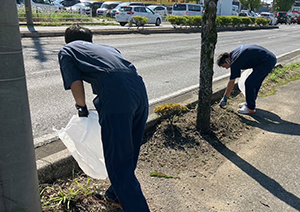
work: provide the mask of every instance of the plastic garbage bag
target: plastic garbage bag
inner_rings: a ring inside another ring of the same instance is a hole
[[[240,78],[239,77],[238,86],[240,90],[243,94],[245,96],[246,96],[245,93],[245,82],[248,77],[252,72],[252,69],[248,69],[244,71],[243,71]]]
[[[93,178],[98,179],[106,179],[108,175],[106,170],[103,152],[103,149],[100,130],[101,128],[98,122],[98,115],[96,110],[90,110],[88,118],[78,117],[78,115],[74,115],[70,120],[66,127],[59,130],[56,130],[60,139],[68,149],[84,173]]]

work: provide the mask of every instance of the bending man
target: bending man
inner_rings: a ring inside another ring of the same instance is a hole
[[[83,81],[91,84],[93,91],[97,96],[94,100],[94,105],[99,115],[99,123],[101,126],[101,134],[106,166],[111,185],[106,192],[98,193],[94,197],[100,201],[106,201],[112,204],[121,206],[125,212],[150,212],[139,183],[135,175],[135,171],[146,122],[148,117],[148,99],[146,89],[143,80],[138,74],[135,66],[124,58],[118,50],[110,46],[101,45],[92,43],[92,32],[86,28],[75,25],[66,29],[65,34],[65,41],[67,44],[59,51],[59,59],[60,67],[65,89],[71,89],[78,111],[79,116],[84,117],[88,117],[88,110],[86,105]]]
[[[241,77],[241,70],[252,68],[253,70],[251,74],[248,77],[245,82],[245,92],[246,102],[239,104],[239,108],[238,112],[242,114],[254,114],[256,111],[256,101],[258,93],[263,81],[266,77],[272,70],[276,63],[276,56],[271,52],[263,47],[256,45],[240,45],[231,52],[229,53],[227,52],[223,53],[218,57],[217,62],[218,66],[228,69],[230,68],[230,79],[227,86],[224,96],[220,102],[220,106],[223,107],[227,104],[227,100],[229,97],[234,87],[235,79]]]

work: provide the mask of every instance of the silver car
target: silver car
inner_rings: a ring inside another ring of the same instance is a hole
[[[123,26],[127,24],[129,22],[133,22],[134,24],[133,16],[138,16],[145,17],[149,19],[147,23],[150,24],[154,24],[157,26],[161,25],[162,19],[161,15],[158,14],[153,11],[149,8],[144,6],[123,6],[125,7],[121,7],[120,10],[117,11],[115,17],[117,22],[119,22],[121,26]]]
[[[167,8],[165,6],[159,5],[149,5],[148,8],[149,8],[155,12],[159,14],[163,17],[166,17],[168,14]]]
[[[110,17],[111,17],[111,13],[113,9],[117,7],[118,5],[122,3],[123,2],[114,2],[110,1],[106,1],[100,6],[102,7],[98,8],[96,12],[97,16]]]

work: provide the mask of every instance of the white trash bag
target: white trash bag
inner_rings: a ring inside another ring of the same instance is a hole
[[[100,130],[101,128],[98,122],[98,113],[94,110],[90,110],[88,118],[81,118],[77,116],[79,115],[74,115],[69,122],[66,127],[56,131],[59,137],[64,144],[68,149],[77,162],[79,166],[83,171],[84,173],[93,178],[98,179],[106,179],[108,175],[106,170],[103,152],[103,148],[101,138]]]
[[[245,93],[245,82],[248,77],[252,72],[252,69],[248,69],[244,71],[243,71],[240,78],[239,77],[238,86],[240,90],[243,94],[245,96],[246,96]]]

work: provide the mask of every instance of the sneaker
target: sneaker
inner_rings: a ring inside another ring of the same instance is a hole
[[[241,103],[237,106],[240,108],[242,108],[245,104],[247,107],[247,103],[245,102]]]
[[[241,106],[243,107],[239,109],[238,112],[242,114],[252,114],[256,113],[256,112],[255,108],[254,110],[249,109],[247,106],[248,105],[243,105],[245,106]]]
[[[99,202],[106,204],[108,203],[108,204],[122,208],[122,207],[118,200],[113,200],[108,197],[107,196],[105,193],[105,191],[101,191],[98,193],[93,194],[93,199],[94,199]]]

